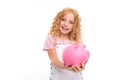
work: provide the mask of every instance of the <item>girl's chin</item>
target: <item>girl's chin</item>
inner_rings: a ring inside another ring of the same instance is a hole
[[[60,32],[65,35],[69,33],[70,32],[62,31]]]

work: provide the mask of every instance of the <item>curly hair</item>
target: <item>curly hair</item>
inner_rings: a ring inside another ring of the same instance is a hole
[[[74,15],[74,20],[73,29],[69,34],[68,38],[72,41],[77,42],[80,40],[81,40],[81,26],[80,22],[81,24],[81,19],[77,11],[77,10],[70,8],[64,8],[62,11],[58,12],[58,13],[55,17],[52,24],[50,32],[50,36],[51,35],[54,37],[60,37],[60,33],[59,26],[62,19],[67,13],[73,13]]]

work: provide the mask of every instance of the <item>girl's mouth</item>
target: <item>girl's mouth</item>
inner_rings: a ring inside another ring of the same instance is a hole
[[[64,30],[68,30],[68,29],[66,26],[62,26],[63,31]]]

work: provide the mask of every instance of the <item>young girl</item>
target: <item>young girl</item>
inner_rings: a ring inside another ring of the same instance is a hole
[[[52,24],[51,29],[46,39],[43,50],[47,51],[48,53],[48,55],[51,61],[51,67],[50,80],[81,80],[83,79],[82,74],[82,72],[81,72],[85,67],[86,62],[81,65],[83,66],[72,67],[74,66],[72,66],[68,68],[65,67],[64,64],[62,57],[62,53],[65,48],[70,45],[75,44],[83,44],[81,36],[81,23],[80,25],[81,19],[78,13],[75,9],[70,8],[66,8],[64,9],[58,13],[54,19],[53,23]]]

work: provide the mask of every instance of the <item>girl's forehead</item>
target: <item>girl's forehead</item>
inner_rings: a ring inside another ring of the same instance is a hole
[[[74,14],[72,13],[68,13],[62,17],[67,18],[75,19],[74,18]]]

